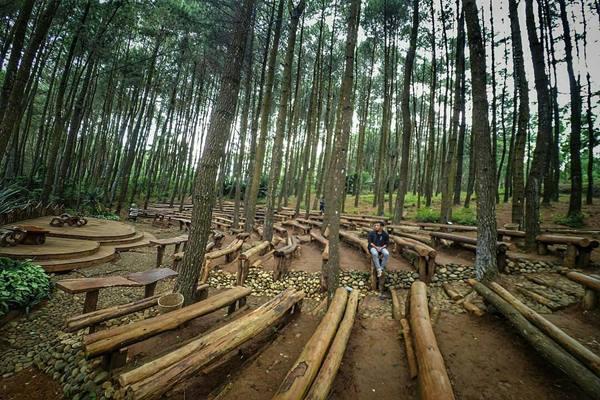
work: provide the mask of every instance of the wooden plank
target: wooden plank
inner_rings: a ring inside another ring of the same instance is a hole
[[[56,285],[59,289],[71,294],[76,294],[91,291],[95,291],[104,288],[122,286],[142,286],[141,284],[121,276],[105,276],[107,277],[93,278],[79,278],[65,279],[57,282]]]
[[[146,271],[133,273],[126,275],[127,279],[131,280],[138,283],[142,285],[146,285],[160,281],[160,280],[176,276],[178,275],[178,273],[169,268],[157,268]]]

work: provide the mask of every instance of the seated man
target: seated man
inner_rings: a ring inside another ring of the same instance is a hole
[[[128,220],[132,220],[135,222],[137,222],[137,218],[139,215],[139,210],[136,204],[134,203],[132,203],[129,209],[128,216]]]
[[[368,248],[372,256],[374,264],[377,270],[377,277],[381,277],[384,269],[385,269],[389,257],[389,253],[387,246],[389,243],[389,235],[383,230],[384,222],[378,222],[374,224],[374,230],[368,233]],[[383,254],[383,259],[380,264],[379,255]]]

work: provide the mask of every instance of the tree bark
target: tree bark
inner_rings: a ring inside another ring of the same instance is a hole
[[[244,0],[243,6],[239,8],[237,17],[234,23],[233,36],[225,57],[224,69],[222,81],[208,128],[204,150],[198,166],[194,195],[194,207],[192,213],[192,225],[186,250],[179,271],[174,291],[180,292],[184,297],[184,304],[191,304],[194,300],[197,283],[200,273],[200,262],[204,259],[211,223],[212,211],[215,201],[215,192],[214,187],[219,161],[223,156],[225,146],[230,135],[231,126],[233,122],[238,99],[241,72],[244,56],[247,35],[249,29],[251,16],[254,6],[254,0]]]
[[[488,106],[486,82],[486,60],[477,10],[476,0],[463,0],[463,6],[467,28],[469,50],[471,58],[471,73],[473,106],[472,115],[472,129],[475,146],[473,150],[476,155],[475,162],[477,166],[476,181],[477,203],[477,245],[475,265],[475,269],[478,279],[483,280],[493,279],[498,273],[496,251],[496,241],[497,237],[495,207],[495,171],[491,151],[491,142],[488,115]]]

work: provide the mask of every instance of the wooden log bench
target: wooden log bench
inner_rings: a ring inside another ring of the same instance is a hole
[[[85,293],[85,298],[83,312],[85,314],[96,310],[100,290],[105,288],[114,287],[134,287],[143,286],[140,283],[133,281],[122,276],[105,276],[107,277],[79,278],[65,279],[57,282],[56,287],[65,292],[71,294],[76,294]]]
[[[287,274],[289,266],[292,258],[297,256],[300,250],[299,241],[296,236],[289,236],[287,239],[287,245],[281,248],[274,251],[274,256],[277,262],[276,264],[276,268],[274,272],[274,280],[280,280]]]
[[[223,326],[208,333],[198,336],[186,344],[150,362],[119,375],[117,380],[121,388],[134,400],[144,399],[149,400],[161,398],[175,386],[195,375],[210,363],[219,359],[276,324],[287,321],[286,316],[298,313],[305,293],[292,289],[287,289],[275,297],[251,312],[240,317]]]
[[[589,275],[573,271],[565,272],[565,275],[567,278],[584,286],[584,295],[582,301],[582,306],[584,310],[591,310],[597,307],[599,303],[600,291],[600,279]]]
[[[288,236],[288,231],[284,227],[277,225],[273,225],[273,230],[279,235],[284,238],[287,238]]]
[[[434,275],[436,266],[435,259],[437,254],[436,250],[422,243],[415,240],[394,235],[390,235],[390,238],[394,244],[396,253],[404,256],[408,253],[416,257],[415,267],[419,275],[420,280],[426,283],[430,283]]]
[[[172,254],[171,257],[173,260],[172,269],[177,270],[179,264],[183,259],[185,252],[184,253],[183,251]],[[208,252],[212,250],[215,246],[215,243],[211,241],[207,243],[206,250],[204,251]]]
[[[304,399],[317,375],[327,354],[327,352],[338,330],[338,327],[344,315],[348,298],[348,293],[346,289],[342,288],[338,288],[325,315],[309,340],[304,347],[302,352],[280,385],[276,393],[273,397],[273,400],[289,400]]]
[[[161,267],[163,260],[166,248],[166,246],[170,245],[174,245],[175,247],[174,253],[178,253],[182,244],[185,246],[188,240],[188,234],[171,238],[161,239],[156,239],[150,240],[150,244],[157,246],[157,259],[156,266],[157,268]]]
[[[421,228],[427,230],[432,230],[449,233],[452,232],[468,232],[466,231],[474,232],[478,231],[476,226],[463,225],[455,224],[429,223],[425,222],[417,222],[414,224]]]
[[[548,254],[548,245],[566,245],[566,250],[563,265],[566,267],[571,268],[575,267],[582,268],[589,267],[592,249],[599,247],[600,242],[597,240],[574,236],[541,234],[543,235],[537,235],[536,240],[538,244],[538,254],[543,255]]]
[[[497,229],[497,237],[498,241],[503,241],[505,237],[509,237],[511,241],[515,240],[516,239],[521,239],[525,238],[525,233],[524,231],[509,229]]]
[[[255,261],[263,255],[268,252],[271,247],[271,242],[267,241],[263,241],[251,248],[240,254],[238,258],[237,286],[242,286],[246,279],[249,272],[249,269],[253,262]]]
[[[184,229],[189,232],[191,227],[191,220],[186,218],[176,217],[172,220],[179,223],[179,230],[184,230]]]
[[[146,271],[133,273],[127,275],[126,278],[139,284],[144,286],[145,291],[144,298],[154,296],[156,286],[158,282],[164,279],[171,278],[176,276],[179,274],[177,272],[169,268],[158,268]]]
[[[439,248],[441,245],[441,240],[445,240],[450,241],[456,244],[473,251],[476,251],[477,239],[472,237],[440,232],[431,232],[430,234],[435,248]],[[503,242],[497,242],[497,247],[496,245],[497,252],[496,256],[498,269],[504,272],[507,264],[507,252],[510,244]]]
[[[287,220],[280,223],[284,226],[287,226],[292,228],[296,233],[303,235],[308,234],[312,228],[308,225],[304,225],[294,220]]]
[[[244,241],[243,239],[236,239],[223,249],[216,250],[205,254],[202,269],[200,281],[203,283],[207,281],[211,270],[214,268],[214,260],[224,256],[225,258],[225,262],[229,263],[235,260],[239,255],[241,251]]]
[[[86,357],[90,358],[104,356],[104,365],[110,369],[119,367],[126,362],[127,346],[137,343],[165,332],[176,329],[191,320],[211,313],[228,306],[228,313],[234,312],[237,304],[245,303],[245,298],[251,293],[251,289],[240,287],[236,287],[219,293],[206,299],[180,309],[148,319],[86,335],[83,340]]]
[[[356,235],[346,232],[340,231],[339,235],[342,240],[356,248],[363,253],[369,262],[371,267],[370,280],[371,290],[378,290],[383,291],[383,284],[385,281],[385,277],[386,273],[385,270],[380,278],[377,277],[377,272],[375,266],[372,261],[372,257],[368,249],[368,244],[366,239],[362,239]]]
[[[152,224],[154,226],[165,228],[167,228],[171,226],[171,220],[164,214],[160,213],[156,213],[154,216]]]
[[[229,229],[232,227],[232,223],[225,222],[220,220],[217,220],[213,219],[212,224],[216,226],[217,228],[222,229],[228,230]]]

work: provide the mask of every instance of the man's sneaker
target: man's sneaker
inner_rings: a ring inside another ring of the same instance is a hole
[[[377,272],[377,276],[379,279],[382,275],[382,269],[378,269]]]

